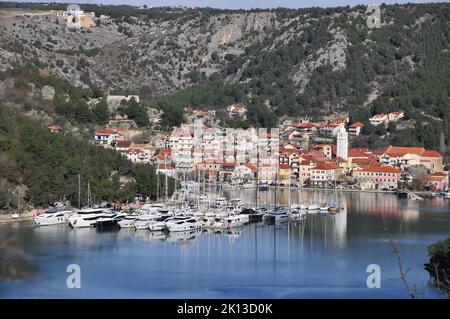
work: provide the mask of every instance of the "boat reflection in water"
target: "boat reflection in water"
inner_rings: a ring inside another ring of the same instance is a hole
[[[76,295],[65,286],[67,263],[78,263],[82,268],[85,284],[75,297],[84,298],[326,298],[408,298],[401,280],[391,280],[398,277],[398,263],[385,239],[391,238],[400,244],[403,264],[410,269],[407,280],[418,287],[427,284],[430,275],[422,268],[427,259],[427,247],[437,240],[448,237],[450,226],[450,208],[448,202],[440,198],[411,202],[385,193],[337,193],[336,201],[342,208],[336,213],[306,213],[298,219],[282,224],[268,225],[262,222],[252,223],[229,229],[208,229],[171,233],[129,228],[100,233],[91,228],[72,229],[64,226],[40,227],[22,224],[18,226],[0,226],[0,231],[14,232],[19,245],[25,249],[37,263],[41,272],[36,279],[19,285],[0,281],[0,289],[6,297],[39,298],[70,298]],[[334,202],[334,192],[291,191],[291,204],[317,203],[321,205]],[[379,264],[383,268],[382,289],[366,289],[367,266],[374,263]],[[273,207],[274,192],[270,189],[260,193],[258,207]],[[233,194],[251,205],[253,189],[244,189],[241,194]],[[279,205],[287,208],[288,198],[285,190],[280,190]],[[440,298],[430,287],[426,292],[426,298]]]
[[[174,232],[169,232],[167,235],[166,240],[167,242],[178,243],[187,243],[196,239],[203,233],[203,231],[199,229],[195,230],[186,231]]]

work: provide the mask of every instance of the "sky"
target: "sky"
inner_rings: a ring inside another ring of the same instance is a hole
[[[273,8],[280,7],[293,8],[318,7],[354,6],[360,4],[379,4],[384,3],[388,4],[401,3],[421,3],[444,2],[449,2],[444,0],[437,1],[433,0],[411,0],[407,1],[397,0],[384,0],[380,1],[374,0],[278,0],[280,1],[272,0],[69,0],[14,0],[20,2],[47,2],[72,3],[115,4],[146,5],[150,7],[167,6],[176,6],[183,5],[199,7],[210,7],[224,9],[240,9],[263,8]]]

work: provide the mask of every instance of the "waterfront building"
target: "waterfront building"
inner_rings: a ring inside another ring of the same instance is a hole
[[[323,163],[311,168],[310,173],[310,181],[313,186],[324,187],[331,186],[328,184],[334,183],[337,179],[340,174],[342,174],[342,168],[334,164],[330,163]]]
[[[392,166],[397,167],[403,170],[411,166],[422,165],[428,169],[431,173],[443,171],[443,156],[439,153],[435,151],[427,150],[422,147],[402,147],[394,146],[390,145],[383,151],[380,157],[380,162]]]
[[[444,172],[436,172],[436,173],[423,177],[422,180],[426,187],[433,191],[448,191],[449,189],[449,182],[448,173]]]
[[[367,190],[372,190],[376,189],[381,190],[393,190],[397,189],[399,179],[402,172],[400,169],[394,167],[388,166],[368,166],[353,172],[353,175],[358,184],[360,189]]]

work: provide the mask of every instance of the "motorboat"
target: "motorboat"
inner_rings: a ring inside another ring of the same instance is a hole
[[[245,208],[247,209],[243,209],[240,214],[240,220],[245,223],[248,222],[252,223],[253,222],[257,222],[261,221],[264,214],[264,213],[259,212],[254,209],[250,208]]]
[[[301,218],[306,216],[306,212],[304,211],[298,210],[294,210],[290,212],[289,215],[292,220],[300,220]]]
[[[65,208],[52,208],[54,207],[50,208],[42,214],[38,215],[34,218],[34,222],[39,226],[47,226],[52,225],[63,224],[67,222],[67,219],[72,212],[72,211]]]
[[[108,230],[117,229],[121,226],[119,226],[119,222],[124,219],[125,219],[128,214],[127,213],[122,211],[117,211],[119,212],[113,212],[113,216],[105,216],[98,218],[94,226],[97,230]]]
[[[136,220],[139,216],[140,215],[134,214],[130,214],[126,216],[124,218],[118,222],[118,225],[122,228],[133,228]]]
[[[152,231],[163,231],[167,230],[166,221],[173,219],[173,217],[167,215],[163,215],[158,218],[151,221],[150,221],[148,225],[148,229]]]
[[[287,211],[280,209],[274,209],[274,210],[263,215],[263,220],[264,222],[275,223],[279,223],[283,222],[288,221],[288,215]]]
[[[145,214],[140,216],[135,220],[134,225],[135,229],[138,230],[147,229],[150,223],[155,220],[159,218],[162,215],[156,214]]]
[[[99,218],[111,216],[111,210],[108,208],[87,208],[79,210],[76,214],[68,217],[69,225],[75,228],[93,227]]]
[[[231,215],[223,219],[223,225],[225,229],[229,229],[231,228],[238,227],[242,226],[242,222],[239,215]]]
[[[335,203],[334,202],[331,206],[330,204],[329,210],[331,214],[333,214],[339,212],[341,208]]]
[[[197,219],[193,217],[192,217],[180,220],[172,220],[166,223],[167,229],[171,232],[176,232],[194,230],[203,228],[203,223]]]

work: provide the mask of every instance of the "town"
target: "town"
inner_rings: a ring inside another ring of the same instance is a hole
[[[94,143],[108,148],[112,148],[121,153],[133,162],[139,164],[153,164],[160,173],[183,180],[191,179],[198,180],[199,176],[207,176],[209,181],[219,181],[249,187],[255,186],[256,180],[260,184],[300,187],[388,191],[410,188],[416,190],[448,192],[448,175],[444,170],[444,160],[441,153],[421,147],[400,147],[392,145],[382,149],[354,148],[350,147],[353,140],[360,135],[364,124],[360,122],[350,123],[347,115],[336,115],[323,117],[322,121],[313,122],[307,117],[284,120],[278,127],[269,129],[250,127],[246,129],[221,127],[214,122],[215,111],[184,108],[189,121],[165,134],[161,133],[145,138],[143,132],[135,127],[131,121],[123,117],[119,117],[113,120],[104,128],[96,131],[93,139]],[[386,126],[390,123],[400,121],[404,116],[404,112],[394,112],[387,114],[378,114],[369,119],[370,126]],[[225,108],[230,118],[245,118],[246,113],[245,105],[233,104]],[[121,101],[133,98],[138,100],[140,96],[108,96],[108,103],[111,108],[117,108]],[[160,113],[153,109],[151,121],[158,124]]]

